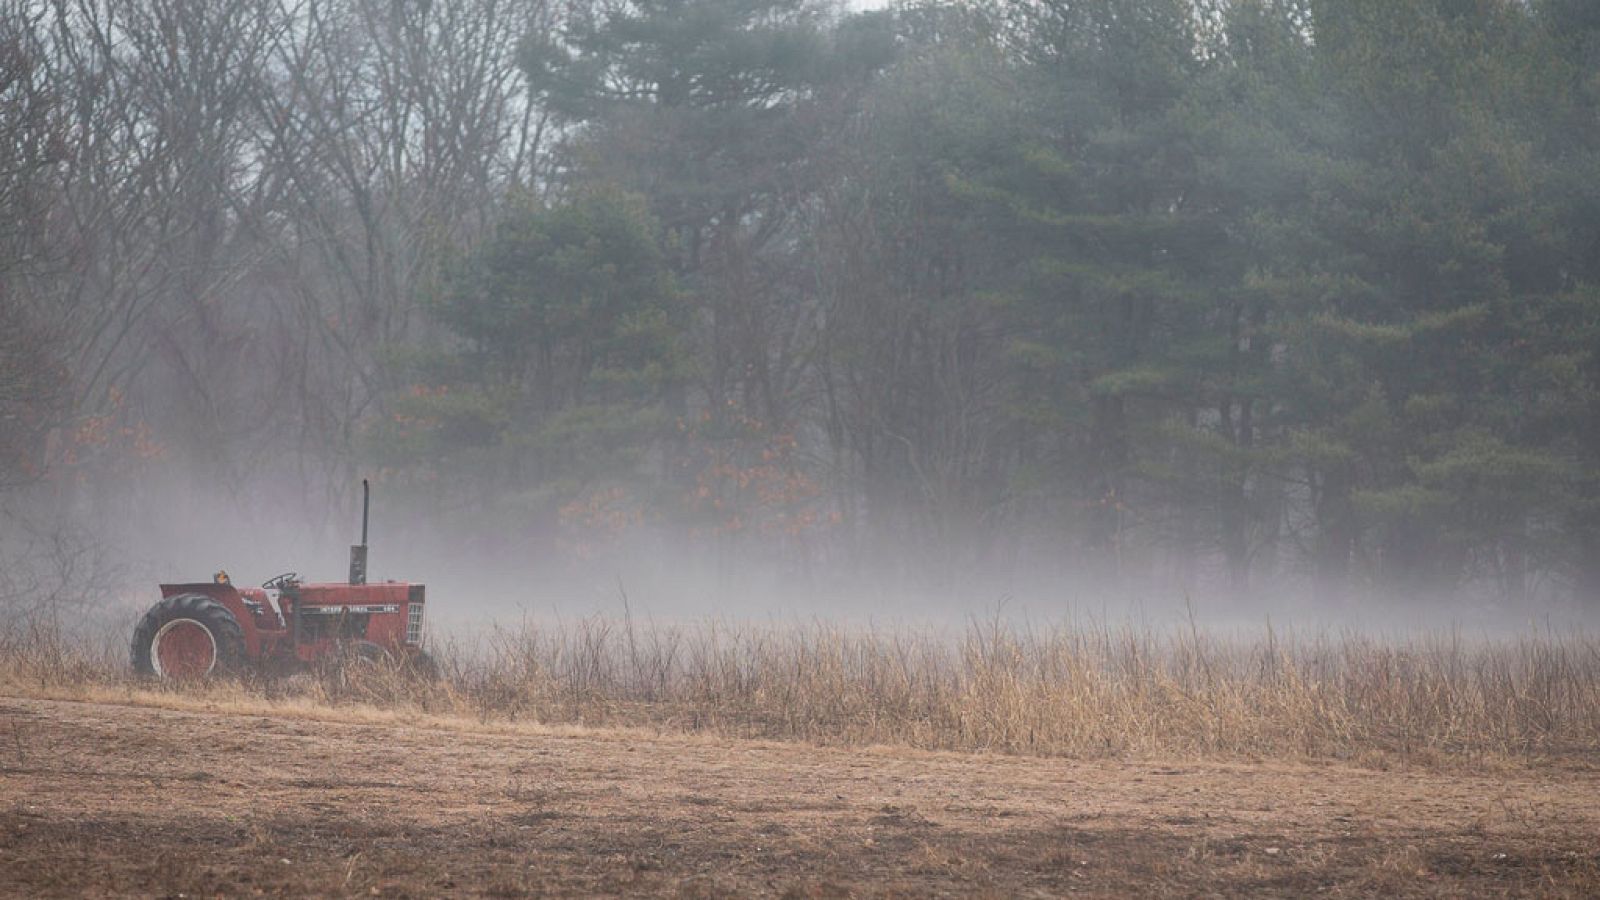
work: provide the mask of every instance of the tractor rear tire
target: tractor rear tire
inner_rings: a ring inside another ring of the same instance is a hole
[[[245,645],[242,628],[231,612],[219,601],[201,594],[181,594],[162,599],[146,613],[135,628],[132,643],[132,666],[137,673],[169,680],[189,679],[237,671],[244,661]]]

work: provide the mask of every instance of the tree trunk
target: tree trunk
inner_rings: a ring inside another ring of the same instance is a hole
[[[1317,524],[1314,557],[1314,594],[1318,603],[1324,605],[1339,605],[1347,601],[1349,592],[1349,566],[1357,535],[1351,496],[1351,479],[1346,471],[1336,469],[1324,474],[1315,504]]]

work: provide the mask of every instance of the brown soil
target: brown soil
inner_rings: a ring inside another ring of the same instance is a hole
[[[377,895],[396,896],[658,893],[695,896],[1180,895],[1594,896],[1600,893],[1600,772],[1581,769],[1503,769],[1480,775],[1277,764],[1084,762],[880,749],[854,750],[611,732],[509,734],[468,728],[188,711],[107,704],[0,698],[0,894],[35,896]]]

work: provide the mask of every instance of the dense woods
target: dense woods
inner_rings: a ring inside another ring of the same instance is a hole
[[[342,535],[358,477],[374,476],[415,523],[529,558],[596,569],[643,546],[770,566],[797,579],[885,577],[913,584],[1023,570],[1125,588],[1258,595],[1304,587],[1333,602],[1368,592],[1600,604],[1600,5],[1584,0],[1054,0],[906,4],[864,13],[801,0],[0,0],[0,489],[14,546],[36,547],[43,523],[132,520],[175,494],[231,498],[264,518]]]

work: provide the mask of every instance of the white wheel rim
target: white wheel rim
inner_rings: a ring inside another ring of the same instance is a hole
[[[161,664],[159,649],[163,637],[174,628],[181,625],[195,625],[206,635],[211,647],[211,662],[202,676],[210,674],[215,668],[218,657],[218,652],[215,637],[209,628],[197,620],[190,618],[172,619],[164,624],[151,639],[149,653],[152,666],[156,674],[163,678],[168,677]]]

